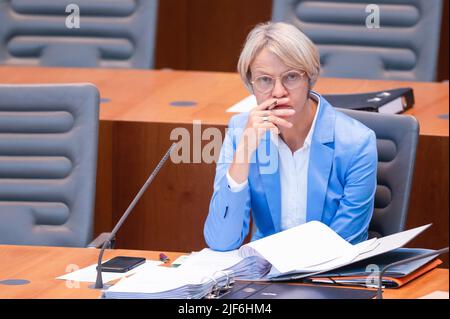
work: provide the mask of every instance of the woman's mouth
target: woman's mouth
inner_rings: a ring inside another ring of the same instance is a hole
[[[283,104],[279,104],[281,105],[278,105],[272,108],[272,110],[279,109],[293,109],[293,107],[289,105]]]

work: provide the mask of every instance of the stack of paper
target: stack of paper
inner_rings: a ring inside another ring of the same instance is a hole
[[[240,256],[238,250],[235,250],[227,252],[220,252],[205,248],[200,252],[191,254],[191,255],[180,268],[183,269],[201,269],[205,272],[211,273],[220,270],[227,270],[234,279],[257,279],[262,277],[270,271],[271,264],[264,259],[257,256],[251,256],[247,258]]]
[[[307,223],[244,245],[238,250],[227,252],[219,252],[206,249],[193,254],[177,268],[172,268],[150,265],[146,265],[134,275],[123,279],[115,285],[104,292],[105,298],[201,298],[218,289],[222,289],[235,279],[268,280],[272,281],[305,278],[325,272],[394,250],[404,245],[431,225],[427,225],[382,238],[367,240],[354,246],[343,239],[326,225],[316,221]]]
[[[150,266],[142,269],[134,275],[128,278],[123,279],[103,293],[104,298],[119,298],[124,299],[128,298],[137,299],[169,299],[173,298],[180,299],[192,299],[201,298],[211,291],[215,283],[210,279],[208,274],[192,269],[188,271],[183,271],[178,268],[174,268],[157,266]],[[217,279],[224,285],[226,282],[226,278],[222,280]]]
[[[108,298],[161,299],[165,298],[169,299],[173,298],[192,299],[202,298],[217,289],[222,289],[237,278],[253,279],[263,277],[268,271],[271,265],[258,257],[244,258],[239,256],[237,250],[230,252],[223,253],[213,251],[209,249],[205,249],[200,252],[192,254],[183,264],[176,268],[162,267],[150,265],[143,268],[133,276],[123,279],[115,285],[104,292],[103,297]]]
[[[269,274],[262,280],[275,280],[298,279],[314,275],[342,267],[346,265],[388,252],[403,246],[430,226],[430,224],[381,238],[375,238],[353,245],[345,241],[326,225],[316,221],[307,223],[244,245],[240,249],[241,256],[257,255],[263,258],[273,265]]]

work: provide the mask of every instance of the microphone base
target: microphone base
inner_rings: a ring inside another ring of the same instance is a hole
[[[105,290],[111,287],[113,285],[107,284],[103,284],[103,287],[101,288],[97,288],[95,287],[95,283],[92,283],[94,284],[88,286],[88,288],[98,290],[103,290],[103,289]]]

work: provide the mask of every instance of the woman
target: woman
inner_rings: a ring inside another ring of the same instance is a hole
[[[306,222],[317,220],[327,225],[342,237],[353,244],[367,239],[369,223],[372,215],[376,182],[377,154],[375,133],[359,122],[335,110],[323,97],[311,90],[317,79],[320,69],[319,55],[313,43],[296,27],[283,23],[265,23],[255,27],[248,36],[238,63],[238,70],[245,85],[255,96],[258,104],[251,112],[232,116],[217,167],[209,213],[204,228],[205,241],[213,249],[223,251],[235,249],[240,246],[248,233],[251,213],[256,230],[253,234],[252,241]]]

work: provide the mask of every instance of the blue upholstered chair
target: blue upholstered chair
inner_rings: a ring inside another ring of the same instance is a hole
[[[322,76],[414,81],[435,81],[439,45],[442,9],[442,0],[353,0],[349,1],[327,0],[273,0],[272,20],[276,22],[287,22],[295,25],[303,31],[317,46],[320,52],[322,68]],[[378,20],[374,16],[379,12],[379,28],[376,28]]]
[[[14,244],[85,247],[92,240],[95,199],[99,112],[99,94],[95,86],[87,84],[59,85],[0,85],[0,244]]]
[[[153,68],[155,44],[158,0],[79,0],[75,1],[57,0],[0,0],[0,64],[72,67]],[[76,4],[79,9],[79,29],[75,19],[76,10],[70,4]]]
[[[419,125],[416,119],[409,115],[402,115],[382,114],[372,112],[336,109],[354,118],[373,130],[376,134],[378,155],[377,182],[374,210],[369,230],[369,237],[382,237],[399,232],[404,230],[408,212],[410,192],[411,191],[418,138],[419,136]]]

